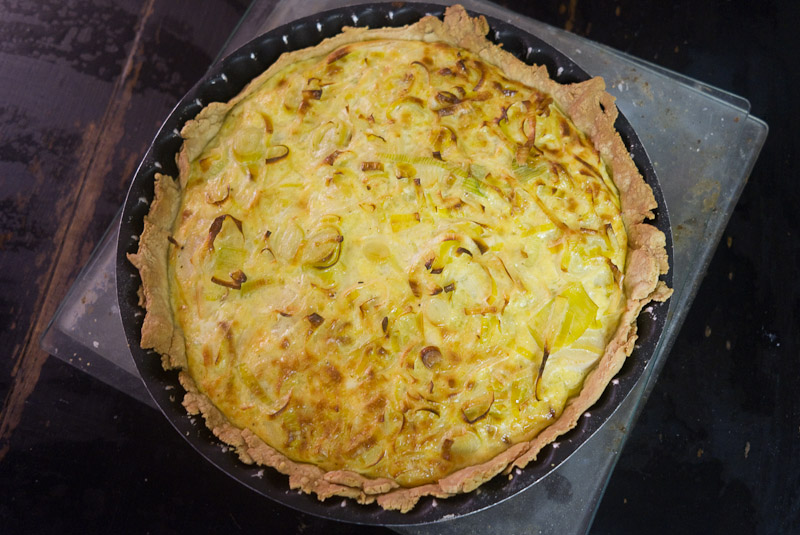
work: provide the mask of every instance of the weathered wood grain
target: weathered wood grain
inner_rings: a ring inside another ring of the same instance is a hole
[[[0,86],[10,102],[0,107],[0,346],[10,353],[0,361],[0,392],[4,397],[0,423],[0,462],[8,451],[10,437],[19,423],[28,397],[36,386],[46,356],[37,343],[65,293],[120,206],[134,169],[163,119],[182,94],[203,74],[245,8],[237,3],[148,0],[144,2],[105,2],[96,10],[51,1],[32,6],[14,4],[0,10],[0,28],[6,27],[14,38],[0,43]]]

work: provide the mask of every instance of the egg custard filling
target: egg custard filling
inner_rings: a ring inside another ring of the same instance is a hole
[[[147,315],[160,318],[161,342],[142,341],[165,356],[165,366],[181,368],[188,410],[203,413],[218,436],[237,447],[242,460],[270,465],[292,476],[291,485],[323,497],[338,494],[407,511],[421,495],[445,496],[470,490],[503,470],[533,460],[541,447],[576,424],[577,414],[593,403],[633,346],[636,316],[644,303],[669,295],[657,276],[667,268],[662,234],[641,223],[655,202],[634,200],[645,187],[637,173],[615,183],[619,139],[598,131],[605,109],[585,118],[576,105],[596,86],[560,86],[483,39],[485,22],[452,8],[443,22],[431,17],[405,29],[355,30],[279,61],[232,102],[210,106],[184,128],[178,181],[159,175],[146,243],[159,242],[145,253],[158,257],[158,284],[149,284],[143,251],[131,258],[142,270]]]

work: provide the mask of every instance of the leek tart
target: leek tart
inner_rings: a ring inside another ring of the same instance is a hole
[[[620,368],[636,341],[636,317],[647,302],[667,299],[671,291],[658,279],[668,268],[664,234],[645,222],[657,205],[613,127],[617,111],[600,78],[569,86],[553,83],[544,67],[528,66],[485,39],[487,23],[454,6],[440,20],[431,16],[404,28],[351,29],[312,48],[286,54],[229,102],[210,104],[183,128],[178,177],[157,176],[155,198],[136,254],[129,257],[142,274],[145,317],[141,346],[158,350],[166,368],[179,368],[188,411],[203,414],[213,433],[236,448],[242,460],[271,466],[290,476],[290,485],[324,499],[336,494],[406,512],[424,495],[443,497],[471,490],[499,473],[532,461],[543,446],[574,426]]]

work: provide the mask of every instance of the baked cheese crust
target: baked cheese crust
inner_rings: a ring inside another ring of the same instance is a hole
[[[634,345],[636,316],[644,303],[670,295],[658,278],[667,268],[663,234],[642,222],[656,205],[612,128],[617,109],[595,81],[559,87],[539,68],[528,67],[485,41],[486,23],[451,7],[443,22],[431,17],[404,29],[351,30],[312,49],[286,55],[230,103],[211,105],[184,128],[179,182],[160,176],[139,254],[131,257],[142,273],[147,311],[142,343],[164,354],[166,367],[182,367],[187,409],[204,414],[215,433],[238,448],[242,459],[271,465],[292,476],[291,484],[324,498],[336,493],[407,511],[422,494],[442,496],[470,490],[502,470],[531,461],[542,446],[573,426],[579,414],[594,402]]]

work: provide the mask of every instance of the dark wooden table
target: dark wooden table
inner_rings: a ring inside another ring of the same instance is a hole
[[[159,124],[177,100],[205,71],[248,6],[246,0],[120,0],[19,2],[0,0],[0,347],[5,358],[0,359],[0,533],[195,532],[370,533],[381,531],[321,521],[271,504],[204,463],[158,413],[41,351],[38,341],[53,313],[121,204],[133,172]],[[797,122],[800,118],[797,94],[800,9],[797,2],[610,0],[590,2],[544,0],[536,3],[502,2],[513,9],[750,99],[754,114],[770,124],[770,135],[725,233],[671,355],[618,464],[592,530],[598,533],[800,533],[800,354],[798,350],[800,245]]]

